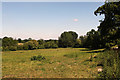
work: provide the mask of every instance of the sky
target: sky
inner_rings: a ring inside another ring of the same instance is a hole
[[[103,19],[103,16],[96,16],[94,15],[94,11],[99,7],[105,3],[103,2],[3,2],[2,5],[2,34],[0,34],[0,37],[8,36],[9,37],[25,39],[29,38],[36,39],[58,39],[59,36],[65,31],[75,31],[79,36],[84,35],[89,31],[92,29],[93,29],[97,30],[97,26],[99,26],[99,20]]]
[[[29,2],[27,1],[32,2],[104,2],[106,0],[0,0],[3,2]],[[119,1],[117,0],[108,0],[111,1]]]

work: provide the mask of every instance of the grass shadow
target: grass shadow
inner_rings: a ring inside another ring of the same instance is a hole
[[[104,50],[99,50],[101,51],[97,51],[85,52],[88,53],[98,53],[106,51]]]
[[[82,49],[79,51],[90,51],[90,49]]]

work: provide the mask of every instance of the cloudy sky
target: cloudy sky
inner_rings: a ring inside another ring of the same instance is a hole
[[[84,35],[89,31],[92,29],[93,29],[97,30],[97,26],[100,24],[98,20],[103,19],[103,16],[96,16],[94,15],[94,11],[99,7],[105,3],[103,2],[3,2],[2,5],[2,34],[0,34],[1,37],[8,36],[15,38],[21,38],[23,39],[31,37],[31,38],[36,39],[58,39],[58,38],[62,32],[67,31],[75,31],[80,37],[80,35]]]

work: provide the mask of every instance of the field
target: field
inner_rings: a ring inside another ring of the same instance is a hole
[[[99,51],[102,51],[100,50],[93,51],[95,50],[89,50],[85,48],[59,48],[57,49],[46,49],[28,50],[10,51],[8,51],[2,52],[2,77],[5,78],[96,78],[98,73],[97,70],[98,68],[97,64],[98,62],[95,57],[94,59],[93,57],[93,61],[89,61],[91,56],[92,54],[92,56],[100,54]],[[47,59],[40,61],[31,61],[31,57],[36,56],[38,55],[41,55],[45,57]]]

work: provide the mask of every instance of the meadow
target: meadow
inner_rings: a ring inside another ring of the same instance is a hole
[[[101,52],[104,49],[94,50],[89,50],[86,48],[59,48],[55,49],[45,49],[27,50],[9,51],[3,51],[2,54],[2,77],[5,78],[96,78],[98,74],[98,70],[99,66],[97,66],[97,65],[99,61],[96,57],[94,58],[93,56],[98,56]],[[36,56],[38,55],[41,55],[45,57],[45,60],[37,61],[31,61],[31,57]],[[93,61],[90,61],[90,57],[92,56],[93,57],[92,60]]]

